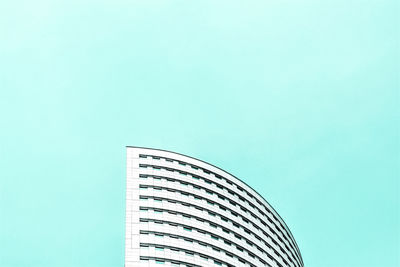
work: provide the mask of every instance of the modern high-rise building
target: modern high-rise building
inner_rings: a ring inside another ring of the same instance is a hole
[[[135,147],[127,147],[126,231],[125,258],[125,267],[171,266],[188,266],[192,267],[221,266],[235,267],[250,266],[254,267],[267,266],[304,266],[299,249],[290,231],[283,220],[264,198],[248,185],[231,174],[215,166],[195,158],[164,150]]]

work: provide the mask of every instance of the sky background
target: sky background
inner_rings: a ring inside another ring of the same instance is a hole
[[[253,187],[271,203],[289,226],[299,246],[307,267],[400,267],[399,149],[399,1],[372,0],[368,1],[343,0],[191,1],[118,0],[108,1],[47,0],[27,1],[0,1],[0,267],[105,267],[124,266],[125,145],[135,145],[171,150],[199,158],[229,171]]]

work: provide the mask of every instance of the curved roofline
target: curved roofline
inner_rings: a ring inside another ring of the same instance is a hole
[[[284,220],[268,201],[259,193],[256,190],[241,179],[237,177],[229,172],[219,167],[200,159],[180,153],[168,150],[153,148],[148,147],[132,146],[125,146],[128,148],[136,148],[153,150],[166,152],[175,154],[189,158],[196,160],[209,165],[218,169],[230,175],[238,180],[243,183],[251,189],[268,204],[284,224],[292,237],[294,242],[296,246],[302,262],[304,264],[301,252],[295,239],[294,236]]]

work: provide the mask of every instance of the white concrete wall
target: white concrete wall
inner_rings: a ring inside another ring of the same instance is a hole
[[[192,264],[198,266],[304,266],[296,244],[289,230],[279,216],[266,201],[251,188],[235,177],[216,167],[199,160],[176,153],[154,149],[127,147],[126,235],[125,267],[161,265],[176,266],[173,261]]]

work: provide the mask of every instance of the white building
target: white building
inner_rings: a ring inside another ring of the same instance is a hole
[[[135,147],[127,147],[126,231],[125,267],[173,266],[228,266],[232,267],[251,266],[304,266],[299,249],[289,229],[277,213],[256,191],[240,180],[222,169],[195,158],[164,150]]]

